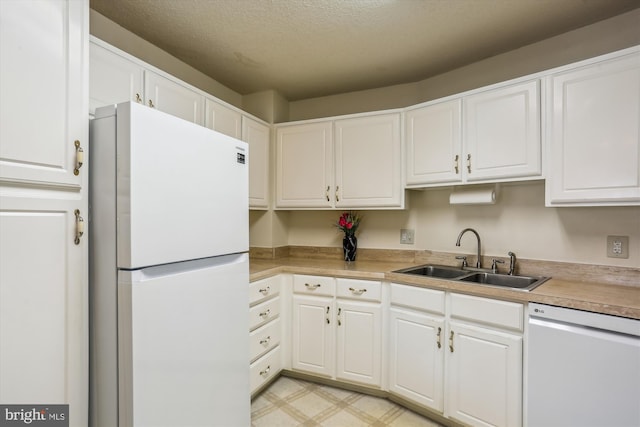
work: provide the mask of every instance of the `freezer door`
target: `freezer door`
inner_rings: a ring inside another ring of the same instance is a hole
[[[117,105],[117,190],[118,268],[132,269],[180,261],[248,251],[248,147],[246,143],[137,103],[124,103]]]
[[[119,426],[250,426],[249,352],[248,327],[248,255],[242,254],[168,265],[141,270],[119,272],[118,320],[119,352]]]

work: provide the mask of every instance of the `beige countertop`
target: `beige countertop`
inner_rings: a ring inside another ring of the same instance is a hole
[[[281,258],[273,260],[250,259],[250,280],[254,281],[282,273],[321,275],[350,278],[382,280],[436,289],[460,292],[474,295],[520,302],[535,302],[631,318],[640,319],[640,287],[589,282],[551,279],[529,292],[433,278],[396,273],[392,271],[419,264],[411,263],[376,261],[359,261],[348,263],[341,260],[335,260],[300,258]]]

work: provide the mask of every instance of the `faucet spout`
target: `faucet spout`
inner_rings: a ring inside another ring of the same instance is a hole
[[[477,239],[477,261],[476,266],[477,268],[481,268],[481,240],[479,234],[474,229],[470,228],[465,228],[459,234],[456,242],[456,246],[460,246],[461,239],[464,234],[468,231],[470,231],[475,234],[475,235]]]

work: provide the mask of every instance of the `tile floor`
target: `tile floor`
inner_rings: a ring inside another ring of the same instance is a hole
[[[281,377],[252,401],[252,427],[286,427],[290,426],[355,427],[362,426],[387,427],[441,427],[440,425],[386,399],[286,377]]]

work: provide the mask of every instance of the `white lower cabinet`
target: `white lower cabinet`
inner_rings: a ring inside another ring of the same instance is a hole
[[[389,366],[389,391],[452,419],[473,426],[522,426],[522,334],[524,322],[524,309],[522,304],[464,295],[391,283]]]
[[[391,284],[391,307],[389,311],[389,391],[440,413],[444,412],[444,336],[445,332],[444,311],[444,292],[395,284]]]
[[[282,370],[281,342],[282,332],[282,327],[280,319],[281,303],[280,295],[282,284],[281,276],[276,276],[250,283],[249,296],[249,307],[250,328],[249,332],[250,348],[250,388],[252,395],[258,391]]]
[[[382,376],[382,327],[381,282],[373,281],[299,275],[294,275],[293,282],[292,343],[292,369],[340,380],[373,386],[380,387]]]

